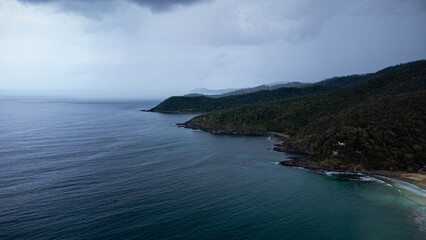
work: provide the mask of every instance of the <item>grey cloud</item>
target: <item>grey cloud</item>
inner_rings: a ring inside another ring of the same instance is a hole
[[[136,3],[140,5],[149,7],[152,11],[162,11],[170,9],[172,6],[177,5],[189,5],[205,1],[206,0],[129,0]]]
[[[114,8],[120,1],[114,0],[17,0],[20,2],[31,4],[54,4],[58,6],[61,10],[69,11],[79,13],[89,18],[91,14],[97,17],[101,16],[105,12],[111,12]],[[207,0],[125,0],[134,3],[144,7],[148,7],[152,12],[162,12],[167,11],[178,5],[182,5],[186,6],[206,1]]]
[[[162,39],[169,39],[197,44],[218,46],[241,45],[260,45],[281,40],[293,43],[315,39],[321,32],[328,21],[338,15],[362,15],[374,13],[378,15],[386,14],[404,14],[426,11],[426,0],[352,0],[348,1],[334,0],[323,1],[319,0],[277,0],[260,1],[254,0],[248,0],[240,1],[226,0],[214,2],[224,6],[219,12],[213,4],[206,9],[197,9],[198,12],[192,12],[178,19],[173,16],[168,16],[169,24],[177,26],[162,34]],[[75,0],[17,0],[29,4],[51,4],[61,11],[65,11],[81,15],[90,19],[100,19],[116,11],[121,13],[119,9],[130,2],[149,9],[155,13],[166,12],[177,6],[188,6],[212,0]],[[119,26],[120,29],[134,29],[139,27],[141,23],[127,21]],[[103,26],[107,28],[115,28],[114,24]],[[125,19],[128,16],[120,16]]]
[[[423,27],[426,20],[426,0],[327,0],[197,0],[165,1],[109,0],[13,0],[4,2],[0,8],[0,88],[16,88],[86,89],[108,96],[124,96],[165,97],[169,95],[182,94],[195,87],[222,88],[246,87],[280,81],[297,81],[310,82],[337,75],[371,72],[390,65],[426,58],[426,32]],[[44,7],[32,7],[39,3]],[[98,21],[92,21],[93,18],[102,18]]]

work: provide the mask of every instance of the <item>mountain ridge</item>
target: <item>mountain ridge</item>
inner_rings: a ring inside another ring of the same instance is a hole
[[[346,76],[329,78],[303,87],[286,87],[270,90],[263,90],[237,95],[225,96],[216,98],[204,96],[174,96],[165,100],[153,108],[148,110],[154,112],[177,113],[194,113],[207,112],[221,110],[243,105],[248,104],[252,104],[294,97],[329,90],[333,88],[338,88],[355,83],[359,81],[375,77],[405,68],[416,62],[411,62],[409,63],[401,64],[385,68],[374,73],[362,74],[355,74]]]
[[[384,68],[379,76],[360,80],[346,86],[280,100],[239,106],[198,116],[185,123],[186,127],[215,132],[246,134],[264,134],[268,132],[278,132],[290,135],[281,146],[277,146],[277,150],[309,154],[309,158],[313,161],[340,169],[372,169],[416,171],[425,164],[426,141],[424,137],[426,133],[426,104],[425,100],[426,92],[426,60],[421,60],[392,68]],[[345,148],[338,144],[343,143]]]

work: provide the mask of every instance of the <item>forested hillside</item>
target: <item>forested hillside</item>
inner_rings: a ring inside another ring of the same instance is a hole
[[[425,99],[426,91],[426,61],[418,61],[399,67],[395,70],[383,69],[384,73],[379,76],[360,81],[348,86],[286,99],[236,107],[199,116],[186,123],[187,127],[227,133],[259,134],[271,131],[285,133],[291,136],[284,144],[284,149],[308,153],[313,160],[326,164],[371,169],[416,170],[426,163],[425,153],[426,149],[425,137],[426,105]]]
[[[177,96],[171,97],[162,102],[157,106],[149,110],[151,111],[158,112],[187,113],[196,112],[207,112],[226,109],[247,104],[261,103],[281,99],[285,99],[303,95],[325,91],[330,89],[343,87],[363,80],[369,79],[400,70],[408,67],[415,63],[408,63],[390,67],[389,67],[375,73],[355,75],[340,77],[335,77],[318,82],[314,84],[310,84],[305,87],[288,87],[271,90],[264,90],[245,94],[228,96],[217,98],[213,98],[205,96]]]

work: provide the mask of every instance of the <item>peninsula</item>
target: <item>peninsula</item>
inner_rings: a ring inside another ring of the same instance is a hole
[[[415,173],[421,170],[426,162],[426,59],[386,68],[375,73],[336,77],[303,87],[293,88],[282,88],[220,98],[210,98],[205,96],[189,97],[171,97],[149,111],[160,112],[207,112],[184,123],[185,127],[220,133],[259,135],[274,132],[288,136],[282,139],[283,143],[275,146],[275,150],[302,154],[307,157],[282,162],[281,165],[321,168],[342,171],[382,171]]]

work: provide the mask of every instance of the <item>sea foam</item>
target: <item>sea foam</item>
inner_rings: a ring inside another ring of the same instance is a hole
[[[405,190],[409,192],[420,196],[424,198],[426,198],[426,190],[423,189],[413,184],[406,182],[394,179],[390,180],[393,182],[395,187],[398,188]]]

